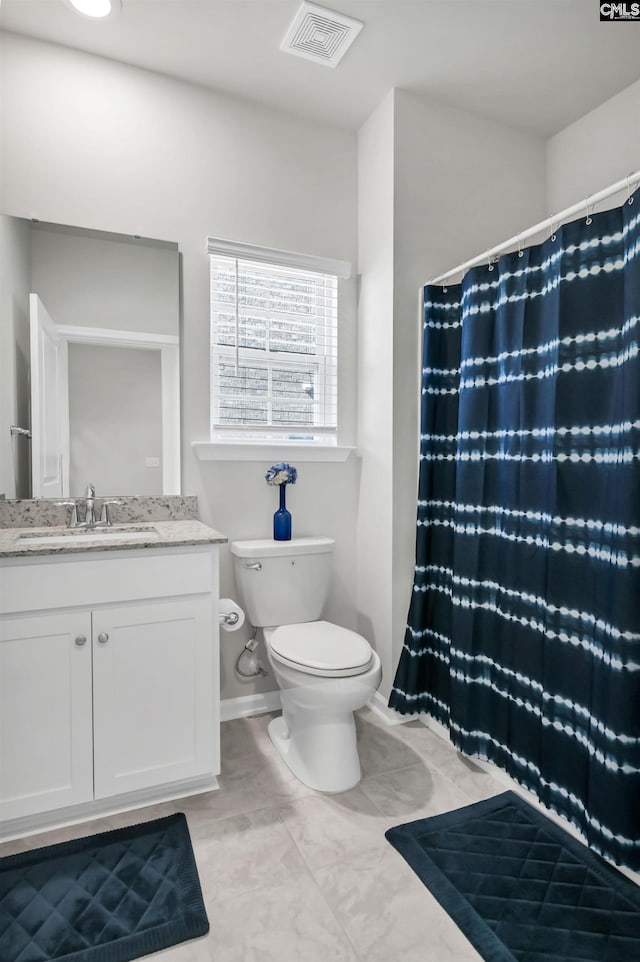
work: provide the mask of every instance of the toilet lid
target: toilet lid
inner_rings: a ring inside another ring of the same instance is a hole
[[[325,621],[318,621],[281,626],[276,629],[270,639],[270,646],[273,654],[292,666],[309,673],[331,675],[339,673],[348,673],[357,674],[366,671],[372,660],[372,650],[365,638],[354,632]]]

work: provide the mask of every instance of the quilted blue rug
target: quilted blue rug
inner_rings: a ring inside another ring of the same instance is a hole
[[[433,894],[486,962],[640,962],[640,888],[512,792],[508,792],[445,814],[404,824],[389,830],[385,835]]]
[[[42,848],[0,859],[0,961],[5,962],[125,962],[207,933],[209,928],[185,815],[181,814]]]

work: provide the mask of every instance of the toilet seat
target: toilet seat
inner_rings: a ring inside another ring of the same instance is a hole
[[[280,626],[270,633],[269,642],[272,657],[283,664],[303,673],[326,677],[348,677],[366,672],[371,666],[373,655],[370,645],[362,636],[352,631],[325,621],[303,623]]]

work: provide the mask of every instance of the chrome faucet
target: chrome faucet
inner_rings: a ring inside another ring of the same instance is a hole
[[[96,525],[95,508],[95,486],[92,482],[87,485],[85,500],[85,516],[84,523],[86,527],[93,527]]]
[[[96,526],[103,527],[107,527],[112,525],[112,521],[110,516],[109,507],[111,505],[120,505],[124,503],[120,500],[116,499],[110,499],[102,502],[100,520],[96,522]]]
[[[58,501],[53,503],[57,506],[68,506],[72,508],[69,518],[68,525],[69,528],[73,528],[78,527],[77,505],[75,501],[67,500],[62,501]]]
[[[107,527],[112,525],[109,509],[109,505],[119,505],[124,502],[114,499],[109,499],[102,502],[101,509],[100,520],[96,520],[95,491],[95,484],[89,483],[86,488],[85,501],[85,512],[84,521],[80,522],[78,514],[78,502],[70,500],[55,502],[57,506],[68,506],[72,508],[69,519],[68,528],[84,528]]]

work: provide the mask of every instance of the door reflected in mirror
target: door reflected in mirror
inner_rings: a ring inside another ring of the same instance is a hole
[[[4,216],[0,218],[0,269],[7,282],[0,305],[3,357],[1,364],[9,386],[0,395],[2,429],[0,492],[9,497],[81,496],[92,481],[100,495],[180,493],[179,380],[179,256],[177,244],[96,231],[39,223]],[[11,424],[31,429],[31,445],[24,435],[10,434]],[[23,382],[30,371],[30,387]]]

